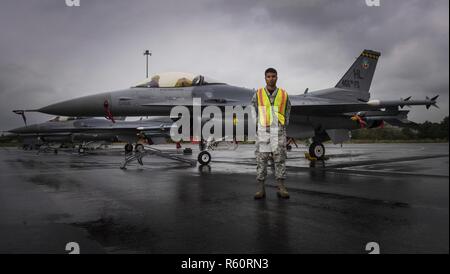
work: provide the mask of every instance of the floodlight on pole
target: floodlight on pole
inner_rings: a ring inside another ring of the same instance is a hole
[[[152,55],[152,54],[149,50],[145,50],[144,54],[146,57],[146,78],[150,77],[148,75],[148,57]]]

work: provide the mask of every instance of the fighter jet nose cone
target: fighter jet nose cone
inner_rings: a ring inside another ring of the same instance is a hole
[[[22,128],[16,128],[8,130],[9,133],[18,134],[20,133],[21,129]]]
[[[102,94],[87,96],[69,100],[54,104],[38,109],[38,111],[44,113],[53,115],[68,116],[104,116],[105,111],[105,102],[109,102],[106,105],[111,106],[111,97],[109,93],[104,93]]]
[[[19,134],[25,134],[31,132],[36,131],[37,127],[34,125],[29,125],[31,126],[20,127],[9,130],[10,133]]]
[[[48,105],[48,106],[37,109],[38,112],[40,112],[48,114],[61,115],[61,113],[60,113],[63,108],[62,109],[61,103],[55,103],[57,104]]]

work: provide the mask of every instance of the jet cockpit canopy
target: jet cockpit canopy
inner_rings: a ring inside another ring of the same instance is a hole
[[[191,73],[177,72],[168,72],[164,73],[156,74],[148,78],[134,86],[134,87],[138,88],[142,87],[147,88],[174,88],[187,87],[208,85],[219,84],[224,84],[224,83],[203,75],[196,75]]]

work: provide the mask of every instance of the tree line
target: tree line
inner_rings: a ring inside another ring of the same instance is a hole
[[[449,117],[447,116],[439,123],[434,123],[427,121],[423,123],[418,123],[408,127],[401,128],[389,126],[386,126],[382,128],[370,129],[362,129],[356,130],[352,132],[352,139],[355,140],[406,140],[404,141],[413,140],[442,141],[448,141],[449,131]]]

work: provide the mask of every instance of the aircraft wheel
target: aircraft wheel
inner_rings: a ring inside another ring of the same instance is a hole
[[[78,153],[81,154],[83,154],[85,151],[85,147],[84,149],[81,145],[78,149]]]
[[[135,147],[135,151],[138,152],[144,152],[145,149],[143,145],[141,144],[136,144]]]
[[[133,145],[128,143],[128,144],[125,145],[124,150],[125,148],[125,153],[127,153],[127,154],[132,152],[133,150]]]
[[[309,153],[311,157],[314,157],[318,159],[323,159],[325,155],[325,148],[323,144],[318,142],[315,142],[311,144],[309,148]]]
[[[205,151],[203,151],[199,153],[198,158],[198,162],[202,165],[207,165],[209,164],[211,160],[211,156],[209,152]]]

